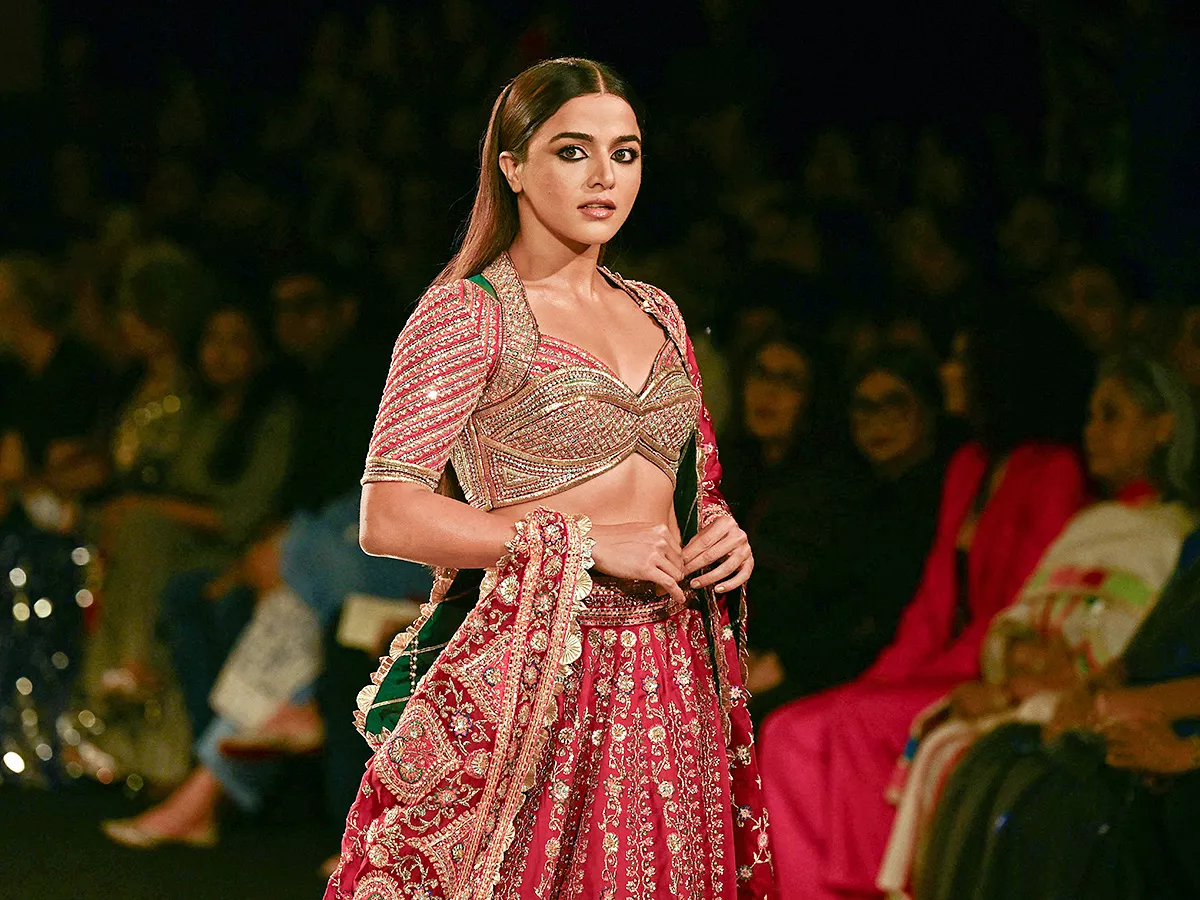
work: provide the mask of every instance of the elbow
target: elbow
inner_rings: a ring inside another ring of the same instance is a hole
[[[370,485],[364,492],[360,508],[359,525],[359,546],[366,555],[377,557],[409,558],[406,554],[411,550],[414,533],[411,503],[405,492],[395,490],[396,486],[388,485],[392,490],[380,490]]]
[[[364,515],[360,517],[359,534],[359,545],[363,552],[369,556],[376,557],[385,557],[396,556],[398,551],[396,536],[393,531],[374,518]]]

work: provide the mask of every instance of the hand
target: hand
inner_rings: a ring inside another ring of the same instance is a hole
[[[1003,689],[999,686],[979,681],[961,684],[952,691],[950,696],[951,712],[955,717],[963,719],[973,719],[1006,709],[1009,705],[1008,699]]]
[[[1191,743],[1178,737],[1168,723],[1161,719],[1142,718],[1129,720],[1114,720],[1104,723],[1099,729],[1106,739],[1107,745],[1106,763],[1115,768],[1130,769],[1159,774],[1173,774],[1189,771],[1197,766]]]
[[[679,584],[684,575],[682,551],[678,540],[666,525],[642,522],[632,522],[613,525],[593,525],[590,535],[596,542],[591,554],[597,570],[620,578],[649,581],[662,586],[670,596],[682,602],[687,598]]]
[[[1061,696],[1050,722],[1043,725],[1043,740],[1049,743],[1068,731],[1086,729],[1093,726],[1096,722],[1095,699],[1087,685],[1081,685]]]
[[[219,600],[230,591],[245,581],[245,576],[243,570],[243,559],[236,560],[221,573],[203,587],[203,596],[207,599],[214,602]]]
[[[1155,705],[1149,702],[1145,693],[1135,688],[1114,689],[1104,690],[1096,694],[1095,703],[1097,721],[1104,723],[1114,721],[1159,720],[1164,718],[1163,712]]]
[[[744,585],[749,579],[754,567],[753,555],[746,534],[731,516],[721,515],[699,531],[683,549],[683,573],[690,575],[719,560],[719,564],[710,571],[691,580],[691,588],[702,588],[714,585],[716,593],[726,593]]]

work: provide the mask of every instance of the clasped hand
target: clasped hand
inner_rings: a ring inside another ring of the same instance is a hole
[[[591,534],[596,543],[591,554],[598,570],[617,577],[649,581],[659,585],[671,596],[681,601],[686,598],[681,583],[690,576],[715,563],[711,570],[690,579],[688,586],[696,589],[714,586],[717,593],[725,593],[745,584],[753,569],[753,557],[746,534],[730,516],[720,516],[703,528],[684,547],[666,525],[640,522],[593,526]]]

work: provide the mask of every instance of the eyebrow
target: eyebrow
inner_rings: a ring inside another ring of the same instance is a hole
[[[595,137],[589,134],[578,132],[563,132],[554,136],[551,141],[562,139],[571,139],[595,143]],[[632,142],[641,143],[640,137],[636,135],[625,135],[617,138],[613,143],[625,143]]]

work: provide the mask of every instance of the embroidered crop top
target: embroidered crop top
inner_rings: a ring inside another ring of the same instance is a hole
[[[566,341],[541,335],[520,281],[507,255],[502,253],[482,274],[497,296],[470,280],[431,288],[421,300],[398,338],[369,450],[363,482],[408,480],[436,489],[449,460],[467,503],[488,510],[548,497],[602,474],[636,452],[660,467],[674,482],[682,451],[700,423],[711,438],[711,424],[703,407],[694,358],[677,309],[663,293],[603,270],[606,277],[630,294],[668,335],[642,388],[634,391],[600,360]],[[715,466],[715,448],[708,439],[697,444]],[[714,480],[701,479],[719,502]]]

